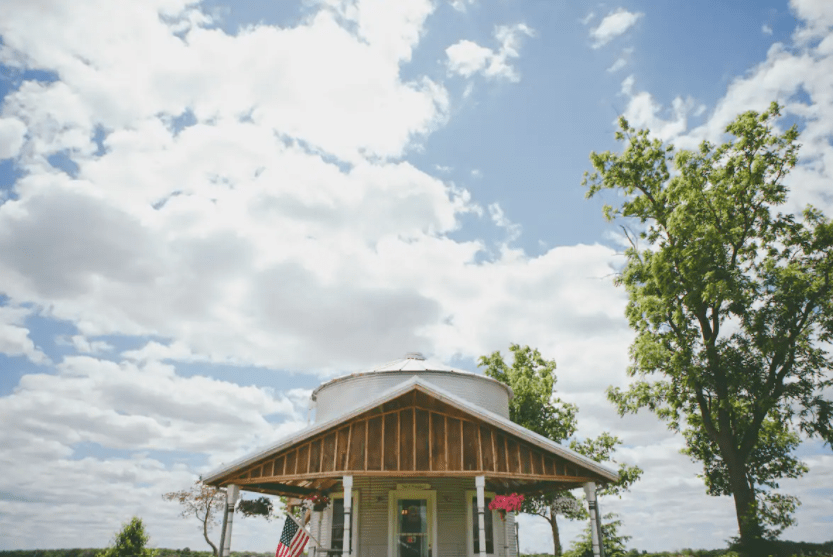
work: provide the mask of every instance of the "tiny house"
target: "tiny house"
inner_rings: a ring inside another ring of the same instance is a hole
[[[597,523],[598,511],[595,507],[595,486],[617,480],[618,473],[509,421],[509,402],[513,394],[509,387],[488,377],[427,362],[420,354],[409,354],[404,358],[366,371],[337,378],[318,386],[311,395],[316,420],[308,427],[266,449],[247,456],[210,474],[205,480],[210,485],[227,488],[232,506],[238,489],[260,493],[300,498],[325,495],[328,504],[316,506],[309,523],[310,533],[317,543],[311,541],[309,554],[362,557],[517,557],[518,545],[513,514],[489,510],[489,504],[497,495],[531,494],[585,487],[591,507],[591,520]],[[230,541],[230,522],[225,532],[225,551]]]

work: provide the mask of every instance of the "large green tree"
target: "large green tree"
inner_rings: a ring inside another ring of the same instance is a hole
[[[544,359],[538,350],[529,347],[512,344],[509,349],[513,356],[512,364],[508,365],[499,351],[480,358],[479,366],[484,368],[485,374],[511,387],[514,395],[509,405],[510,420],[559,444],[573,437],[577,428],[577,406],[563,401],[555,395],[556,361]],[[548,520],[553,536],[554,556],[560,556],[562,552],[557,516],[562,515],[569,519],[587,519],[588,515],[580,501],[569,492],[559,492],[527,497],[523,503],[522,512],[536,515]],[[613,462],[613,453],[620,440],[606,432],[594,439],[571,440],[570,445],[573,450],[600,462]],[[598,495],[619,494],[640,477],[642,471],[639,467],[620,464],[618,481],[603,487],[598,491]]]
[[[703,475],[709,495],[733,495],[738,524],[740,548],[748,554],[791,523],[797,499],[777,492],[779,479],[800,477],[807,469],[793,454],[801,435],[817,436],[830,444],[832,403],[822,392],[831,385],[831,360],[826,348],[833,332],[833,227],[820,211],[809,206],[800,216],[777,211],[789,195],[784,180],[797,161],[798,133],[795,126],[779,134],[774,128],[780,109],[774,102],[767,111],[742,113],[726,128],[727,142],[717,145],[704,141],[696,151],[679,150],[631,127],[623,117],[616,138],[626,144],[622,153],[591,153],[594,172],[585,176],[588,198],[604,190],[615,190],[618,207],[605,206],[607,219],[627,219],[633,226],[622,226],[630,242],[618,282],[628,293],[627,317],[637,336],[630,348],[632,385],[626,389],[610,389],[609,396],[623,414],[647,407],[686,438],[688,456],[704,465]]]

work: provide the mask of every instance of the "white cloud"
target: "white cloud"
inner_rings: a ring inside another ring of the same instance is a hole
[[[673,100],[670,110],[666,110],[661,104],[656,102],[650,93],[644,91],[638,92],[634,91],[635,78],[631,75],[622,81],[621,94],[628,97],[628,104],[623,115],[634,128],[648,128],[653,136],[666,141],[675,139],[687,130],[688,115],[693,114],[698,114],[706,108],[702,105],[698,106],[692,98],[685,99],[678,97]],[[665,113],[669,113],[667,118],[663,117]]]
[[[627,65],[627,60],[623,58],[618,58],[607,70],[608,72],[613,73],[623,68]]]
[[[484,70],[487,66],[494,53],[491,49],[481,46],[469,40],[462,40],[445,49],[448,59],[449,70],[465,77],[470,77],[476,73]]]
[[[10,158],[16,157],[23,144],[26,131],[26,127],[24,123],[19,120],[11,118],[0,118],[0,160]]]
[[[459,12],[463,13],[467,11],[468,7],[475,4],[476,0],[449,0],[449,4],[450,4],[452,8]]]
[[[826,36],[833,25],[833,6],[825,0],[790,0],[790,8],[794,12],[801,22],[794,34],[794,38],[798,44],[806,44],[814,39]]]
[[[614,73],[622,69],[627,65],[630,58],[633,53],[633,48],[629,47],[624,49],[619,57],[606,71],[610,73]]]
[[[771,35],[773,34],[773,30],[771,26],[767,24],[763,24],[761,29],[762,33],[766,34],[767,35]]]
[[[596,27],[590,30],[590,36],[593,40],[592,47],[595,49],[605,45],[614,39],[622,35],[636,23],[644,14],[635,12],[630,12],[623,8],[618,9],[608,13]]]
[[[199,376],[187,378],[176,375],[172,366],[150,363],[141,367],[128,363],[107,362],[88,357],[71,357],[57,367],[57,374],[29,374],[24,376],[13,394],[0,398],[0,420],[15,427],[0,430],[0,442],[7,450],[0,455],[0,464],[6,472],[0,478],[0,489],[19,521],[11,538],[4,539],[4,547],[42,547],[46,544],[105,546],[120,523],[134,514],[144,517],[153,535],[153,545],[193,545],[198,536],[184,533],[176,516],[177,506],[160,503],[159,494],[188,486],[198,474],[260,446],[271,443],[303,425],[303,409],[287,398],[253,387],[244,387]],[[107,456],[85,456],[83,452],[87,446],[101,447]],[[91,526],[78,529],[77,521],[64,518],[82,514]],[[280,417],[284,423],[277,428],[266,419]],[[41,526],[51,524],[50,534],[45,537]],[[167,453],[174,464],[161,462]]]
[[[496,51],[479,45],[469,40],[461,40],[446,49],[447,59],[446,63],[450,73],[460,75],[467,78],[479,73],[487,78],[515,82],[520,81],[520,76],[508,61],[519,56],[519,49],[522,36],[534,36],[534,31],[523,23],[510,26],[500,26],[495,29],[495,37],[501,45]]]
[[[43,364],[49,363],[49,358],[36,346],[29,336],[30,331],[25,325],[25,318],[31,314],[31,310],[26,308],[7,306],[0,306],[0,353],[12,356],[25,356],[34,363]]]

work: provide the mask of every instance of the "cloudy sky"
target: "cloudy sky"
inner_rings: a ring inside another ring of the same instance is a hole
[[[619,114],[684,148],[715,139],[735,114],[777,100],[787,105],[782,125],[797,123],[803,131],[800,167],[791,175],[791,209],[813,203],[833,214],[830,180],[833,172],[833,4],[825,0],[688,3],[633,0],[609,3],[556,0],[250,0],[224,3],[219,0],[5,0],[0,3],[0,427],[0,549],[103,546],[132,514],[146,519],[154,546],[206,548],[196,524],[178,518],[176,505],[162,501],[161,493],[186,487],[200,474],[305,425],[308,392],[324,379],[420,351],[441,362],[474,371],[479,356],[517,343],[533,345],[558,362],[560,396],[579,404],[580,436],[611,430],[626,442],[619,457],[646,470],[643,480],[623,500],[603,501],[604,509],[621,513],[633,546],[643,549],[722,546],[737,531],[730,499],[706,497],[696,466],[678,453],[683,443],[648,414],[619,419],[603,396],[607,385],[624,385],[630,332],[623,317],[624,297],[611,280],[622,259],[617,228],[602,221],[601,200],[586,201],[580,184],[591,151],[616,148],[612,135]],[[818,443],[800,449],[812,472],[783,486],[804,502],[785,538],[818,542],[830,537],[833,455]],[[250,520],[235,523],[235,548],[273,551],[278,526]],[[521,525],[522,551],[548,551],[552,543],[543,520],[524,516]],[[563,526],[568,541],[583,526]]]

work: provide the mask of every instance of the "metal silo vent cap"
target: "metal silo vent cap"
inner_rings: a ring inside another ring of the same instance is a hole
[[[422,361],[426,359],[425,358],[420,352],[412,352],[405,355],[405,359],[418,360]]]

